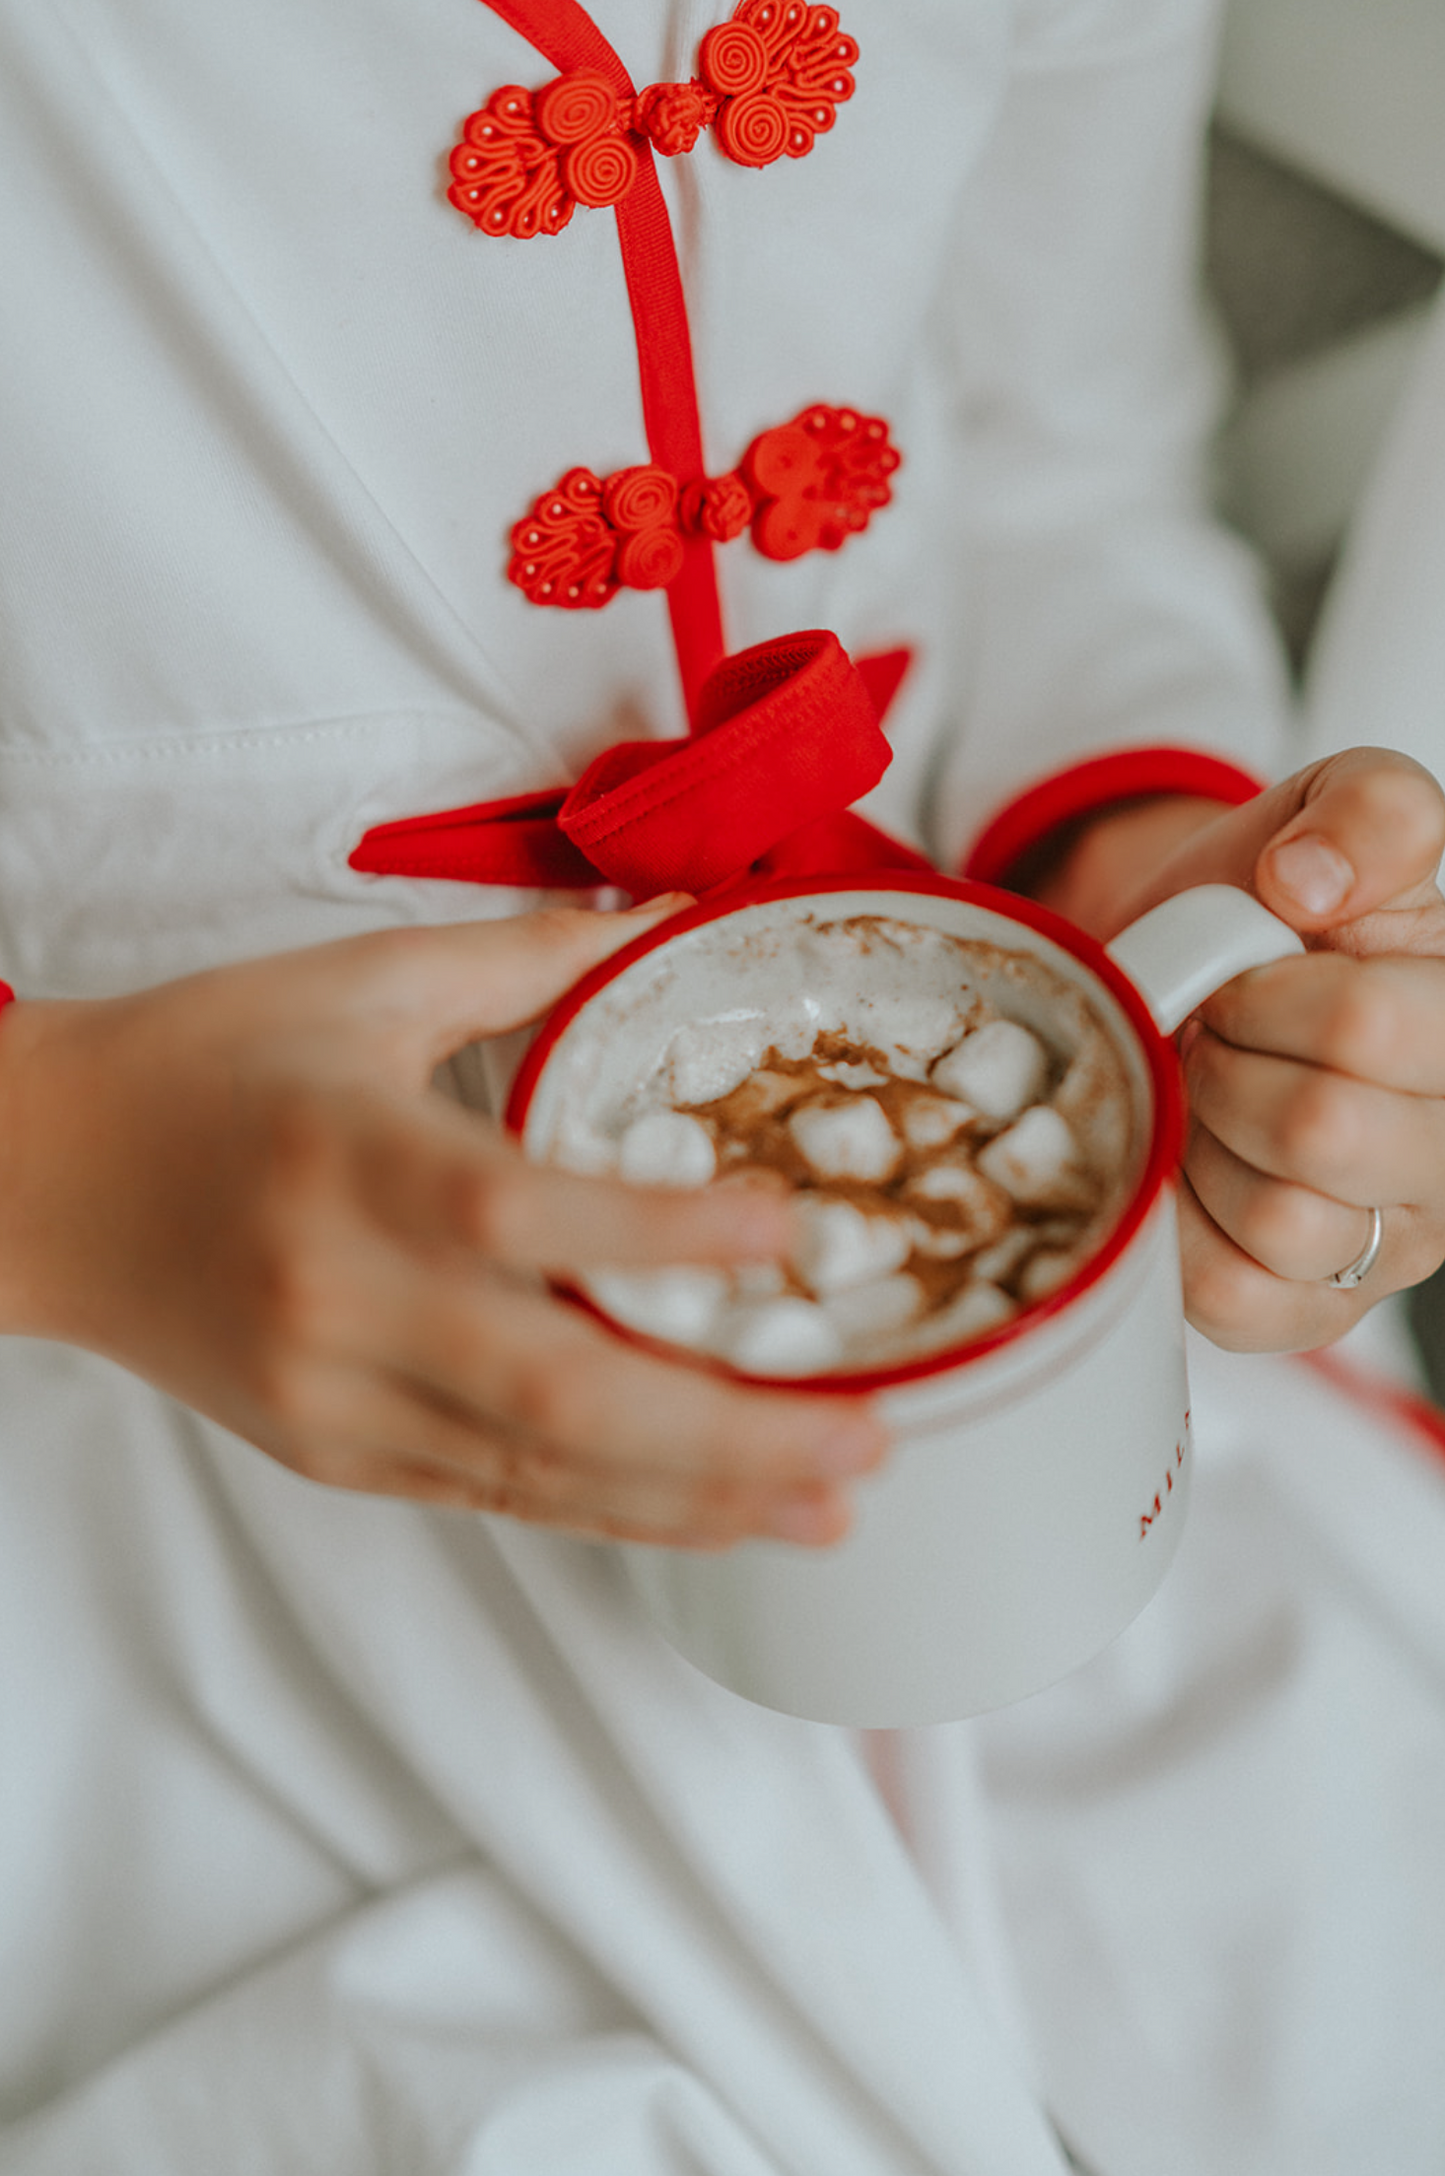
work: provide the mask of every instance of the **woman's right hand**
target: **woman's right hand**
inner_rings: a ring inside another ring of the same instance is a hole
[[[882,1425],[863,1401],[755,1388],[630,1347],[548,1292],[544,1277],[605,1265],[724,1264],[783,1256],[792,1237],[787,1203],[765,1192],[643,1190],[530,1166],[495,1125],[460,1110],[429,1087],[435,1067],[464,1044],[535,1019],[584,972],[677,906],[666,900],[621,915],[559,910],[493,923],[388,932],[220,969],[111,1001],[19,1004],[0,1013],[0,1329],[72,1342],[108,1355],[317,1482],[503,1513],[573,1531],[709,1549],[760,1533],[825,1544],[847,1529],[847,1482],[884,1456]]]

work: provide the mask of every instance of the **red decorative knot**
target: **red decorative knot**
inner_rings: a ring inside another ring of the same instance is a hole
[[[450,201],[484,232],[525,238],[562,231],[578,204],[597,207],[618,203],[629,193],[640,171],[640,145],[647,140],[666,157],[690,153],[703,129],[714,128],[721,149],[736,163],[761,168],[783,156],[802,157],[834,122],[838,105],[853,96],[857,42],[840,31],[837,9],[805,0],[741,0],[731,19],[707,32],[698,51],[699,76],[686,82],[654,84],[633,99],[620,96],[605,76],[585,69],[557,78],[535,94],[518,85],[504,86],[467,119],[450,159]]]
[[[753,541],[764,557],[788,561],[813,549],[838,550],[850,534],[864,530],[873,512],[890,501],[890,479],[902,459],[890,442],[887,423],[852,410],[818,406],[806,410],[791,423],[760,434],[749,448],[741,468],[754,498]]]
[[[685,538],[696,535],[727,543],[751,526],[754,545],[767,558],[789,561],[812,549],[836,550],[891,498],[890,479],[901,462],[884,420],[818,404],[754,439],[736,471],[684,484],[655,464],[628,468],[601,479],[585,468],[572,469],[514,526],[508,578],[535,604],[574,610],[601,608],[622,588],[665,588],[682,569]]]

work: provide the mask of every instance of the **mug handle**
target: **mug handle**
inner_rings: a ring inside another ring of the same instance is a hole
[[[1239,973],[1307,950],[1298,934],[1245,891],[1229,885],[1211,884],[1184,890],[1143,914],[1106,947],[1108,955],[1141,992],[1162,1034],[1171,1034],[1207,997]]]

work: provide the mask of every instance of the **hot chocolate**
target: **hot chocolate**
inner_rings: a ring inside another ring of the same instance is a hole
[[[1117,1044],[1084,993],[1033,955],[885,916],[862,915],[725,936],[737,953],[727,987],[741,1001],[688,1016],[674,968],[639,989],[626,1019],[630,1065],[601,1065],[584,1032],[549,1128],[548,1153],[575,1168],[614,1172],[635,1183],[698,1186],[748,1177],[795,1190],[801,1234],[790,1264],[733,1274],[701,1269],[594,1274],[588,1289],[605,1310],[630,1327],[717,1356],[751,1374],[798,1376],[882,1367],[979,1338],[1062,1288],[1106,1238],[1136,1178],[1135,1095]]]

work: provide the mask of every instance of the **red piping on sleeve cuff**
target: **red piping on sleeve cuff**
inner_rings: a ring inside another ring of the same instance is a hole
[[[1006,805],[990,820],[969,851],[962,872],[968,878],[1004,886],[1021,858],[1059,828],[1118,803],[1145,797],[1172,795],[1211,799],[1237,806],[1255,797],[1266,783],[1232,763],[1194,750],[1168,747],[1137,747],[1095,757],[1039,780]]]

